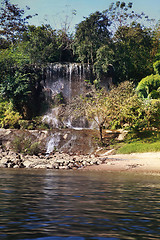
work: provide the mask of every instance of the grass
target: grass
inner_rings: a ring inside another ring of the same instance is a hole
[[[144,143],[138,142],[136,143],[132,143],[126,144],[118,149],[117,152],[118,153],[128,154],[132,153],[136,153],[151,152],[156,152],[160,151],[160,142],[148,143]]]
[[[136,134],[134,133],[129,133],[126,139],[125,139],[124,143],[122,143],[120,147],[118,146],[116,153],[127,154],[134,153],[153,152],[160,152],[160,131],[144,131]]]

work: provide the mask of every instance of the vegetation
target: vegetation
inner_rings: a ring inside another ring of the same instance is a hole
[[[90,84],[88,93],[73,100],[69,106],[65,106],[65,114],[72,114],[78,116],[85,115],[87,119],[95,122],[98,127],[101,141],[103,142],[103,128],[126,128],[137,133],[148,128],[154,128],[159,129],[160,123],[160,43],[159,38],[160,26],[159,22],[149,28],[149,24],[154,22],[142,12],[141,14],[134,12],[132,2],[127,3],[118,1],[114,3],[107,9],[101,12],[99,11],[92,13],[76,26],[75,33],[69,33],[66,22],[61,30],[54,29],[48,24],[40,26],[28,25],[28,20],[35,16],[27,15],[28,7],[24,10],[13,4],[8,0],[1,1],[0,16],[0,91],[1,95],[0,100],[0,126],[6,128],[22,128],[35,129],[37,121],[37,127],[48,127],[42,126],[37,118],[40,114],[44,105],[43,87],[41,83],[45,69],[48,63],[59,62],[78,62],[92,64],[95,77],[94,84]],[[100,88],[98,83],[107,77],[112,77],[114,84],[108,91]],[[60,94],[54,99],[56,104],[64,104],[63,95]]]
[[[146,130],[144,131],[142,131],[136,134],[131,133],[129,134],[128,135],[121,147],[118,146],[117,153],[121,153],[126,154],[137,152],[153,152],[160,151],[160,133],[159,131],[151,130],[153,131]]]
[[[138,132],[144,129],[150,128],[154,127],[159,128],[160,120],[160,100],[151,101],[153,100],[145,100],[139,97],[136,91],[131,82],[128,81],[120,83],[118,86],[113,86],[110,91],[106,91],[103,89],[96,89],[95,86],[90,84],[90,91],[86,94],[76,97],[65,109],[62,115],[65,116],[73,116],[78,118],[83,115],[90,121],[94,121],[99,129],[100,139],[103,144],[103,128],[115,129],[124,128],[130,130],[134,132]]]
[[[39,143],[34,141],[33,143],[33,139],[25,134],[25,131],[24,133],[14,138],[13,143],[12,141],[13,150],[18,153],[20,153],[32,155],[38,155],[39,152],[40,154],[40,148]]]

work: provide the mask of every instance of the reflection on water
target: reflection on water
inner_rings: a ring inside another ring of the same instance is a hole
[[[0,169],[0,239],[9,240],[27,240],[31,239],[42,240],[86,240],[95,239],[102,240],[109,239],[113,240],[122,239],[160,239],[160,176],[139,175],[120,173],[115,173],[76,171],[60,171],[32,170]]]

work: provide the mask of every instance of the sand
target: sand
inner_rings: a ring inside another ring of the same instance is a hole
[[[147,153],[139,153],[125,154],[121,154],[111,155],[107,156],[107,158],[106,163],[100,165],[96,165],[90,166],[85,169],[89,170],[95,170],[100,171],[98,170],[109,171],[123,171],[142,172],[152,172],[150,173],[156,172],[160,173],[160,152],[151,152]]]

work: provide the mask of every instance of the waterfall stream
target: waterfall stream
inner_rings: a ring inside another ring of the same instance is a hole
[[[91,65],[78,63],[50,63],[47,67],[45,71],[44,87],[48,98],[53,99],[57,94],[61,93],[63,96],[66,103],[70,103],[71,99],[78,95],[82,94],[87,91],[85,85],[85,80],[90,80],[92,83],[95,78],[94,74],[93,73],[93,68]],[[58,116],[59,112],[59,107],[55,107],[51,109],[48,112],[43,118],[44,121],[54,128],[58,128],[61,124],[62,127],[62,121],[61,123]],[[76,128],[80,129],[85,128],[90,128],[91,126],[86,120],[85,118],[81,117],[75,120],[72,116],[63,122],[64,126],[68,127],[69,128]],[[108,86],[111,82],[111,77],[109,77],[100,83],[102,84],[101,85],[107,88]]]
[[[59,118],[61,108],[56,106],[51,108],[43,117],[43,121],[49,125],[52,129],[56,129],[55,133],[50,135],[47,142],[46,149],[46,153],[48,154],[54,151],[56,148],[65,152],[69,151],[74,152],[92,152],[93,148],[93,144],[89,137],[87,141],[87,136],[90,130],[95,128],[94,122],[89,123],[86,119],[82,116],[76,119],[72,116],[71,116],[64,120]],[[44,72],[44,89],[47,101],[52,101],[58,94],[62,94],[65,102],[68,103],[76,96],[88,91],[86,88],[85,80],[90,80],[90,83],[94,81],[95,77],[93,73],[93,67],[87,64],[73,63],[64,63],[66,64],[58,63],[49,63]],[[111,78],[108,78],[101,82],[101,85],[107,88],[111,81]],[[65,135],[60,134],[60,127],[66,128],[69,132]],[[63,136],[68,136],[66,138]],[[83,140],[85,136],[85,141]],[[80,130],[82,131],[75,131]]]

